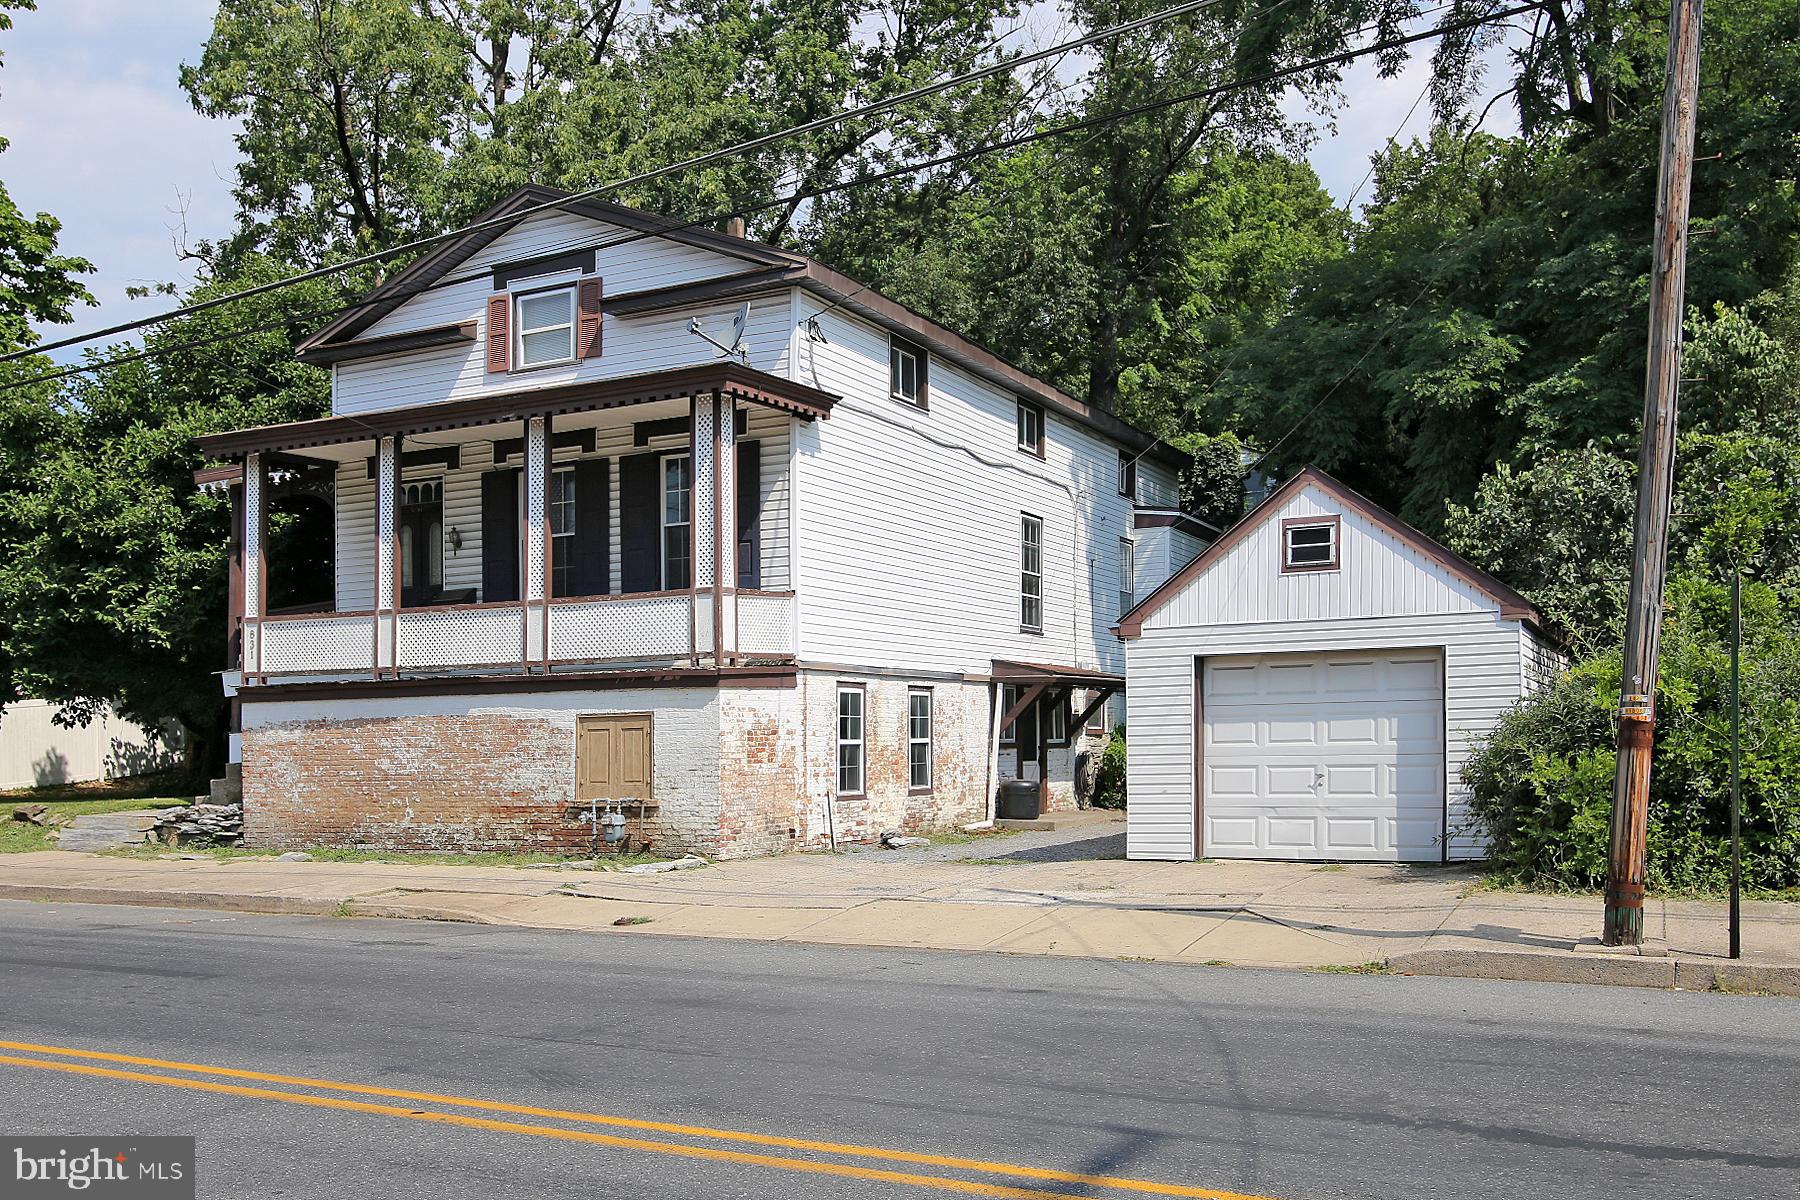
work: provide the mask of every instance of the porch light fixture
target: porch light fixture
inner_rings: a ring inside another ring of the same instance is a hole
[[[464,540],[459,528],[453,527],[446,533],[446,541],[453,553],[459,553],[463,546]]]

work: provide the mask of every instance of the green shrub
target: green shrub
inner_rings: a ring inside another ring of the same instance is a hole
[[[1547,689],[1510,710],[1465,766],[1475,824],[1490,839],[1490,857],[1506,876],[1523,883],[1594,888],[1604,881],[1610,823],[1621,656],[1615,650],[1580,662]],[[1664,627],[1650,798],[1649,875],[1655,888],[1712,891],[1724,887],[1729,867],[1729,661],[1728,590],[1689,577],[1671,581]],[[1783,890],[1800,886],[1800,619],[1769,586],[1746,586],[1741,677],[1743,855],[1746,886]]]
[[[1114,727],[1103,753],[1093,800],[1093,807],[1122,810],[1126,808],[1126,751],[1125,728],[1122,724]]]

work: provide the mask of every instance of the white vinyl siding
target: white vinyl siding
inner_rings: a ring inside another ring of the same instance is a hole
[[[795,424],[801,659],[923,671],[986,672],[997,657],[1123,670],[1123,649],[1114,634],[1118,539],[1132,535],[1130,502],[1116,493],[1117,443],[1047,412],[1043,460],[1017,451],[1017,396],[981,380],[942,356],[931,359],[929,415],[894,404],[889,394],[889,337],[874,325],[801,295],[796,321],[816,318],[825,341],[797,337],[798,380],[844,396],[828,421]],[[1042,635],[1019,629],[1019,511],[1043,517],[1044,614]],[[1143,494],[1173,497],[1174,470],[1148,457],[1139,462]],[[1139,562],[1139,595],[1164,581]]]
[[[1443,653],[1449,859],[1480,858],[1483,836],[1468,824],[1468,793],[1460,774],[1471,750],[1521,694],[1525,665],[1520,622],[1500,616],[1498,603],[1449,570],[1351,511],[1341,513],[1341,571],[1281,573],[1281,519],[1340,512],[1333,499],[1311,486],[1299,492],[1145,619],[1142,637],[1127,643],[1128,857],[1184,860],[1195,855],[1195,692],[1197,663],[1211,657],[1261,654],[1435,648]]]
[[[333,368],[333,413],[351,415],[426,403],[716,362],[717,350],[689,331],[689,321],[697,317],[704,331],[729,342],[731,322],[742,300],[723,301],[641,316],[604,316],[604,356],[519,373],[496,375],[486,372],[485,344],[486,302],[494,288],[482,268],[596,245],[596,272],[608,296],[699,281],[750,269],[749,261],[660,238],[640,237],[620,245],[606,245],[633,231],[572,214],[548,213],[525,220],[454,270],[452,277],[476,276],[461,283],[420,293],[358,336],[365,338],[475,320],[476,341],[338,364]],[[752,367],[778,374],[788,374],[791,301],[786,294],[752,298],[743,343]],[[516,290],[530,290],[526,280]]]

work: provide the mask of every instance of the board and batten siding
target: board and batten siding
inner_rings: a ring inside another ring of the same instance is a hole
[[[796,426],[798,470],[796,490],[802,659],[941,672],[986,673],[996,658],[1123,671],[1122,645],[1111,630],[1118,617],[1118,539],[1131,535],[1132,505],[1118,490],[1118,447],[1087,429],[1047,412],[1043,459],[1017,449],[1017,398],[938,357],[930,359],[926,410],[897,401],[889,393],[888,334],[869,323],[801,296],[798,322],[816,317],[824,342],[800,335],[795,356],[798,380],[843,396],[829,420]],[[1021,632],[1019,616],[1020,514],[1043,519],[1044,612],[1042,633]],[[1175,491],[1172,470],[1140,463],[1140,485],[1158,494]]]
[[[494,289],[482,271],[495,265],[596,246],[596,271],[608,296],[708,279],[747,270],[750,264],[732,256],[688,247],[664,238],[646,237],[618,246],[604,245],[629,231],[588,218],[552,213],[528,219],[452,271],[452,279],[474,274],[478,278],[414,296],[362,334],[364,338],[470,321],[478,323],[474,342],[335,364],[333,371],[333,413],[349,415],[675,368],[717,361],[720,352],[688,329],[694,317],[711,337],[729,344],[733,319],[742,301],[696,305],[654,314],[604,317],[601,356],[561,366],[500,374],[485,371],[486,300]],[[752,367],[778,375],[789,374],[790,300],[784,293],[753,299],[742,343]]]
[[[1460,776],[1470,752],[1520,696],[1526,664],[1520,621],[1503,617],[1498,603],[1444,566],[1310,486],[1297,493],[1145,619],[1141,637],[1128,643],[1127,756],[1131,817],[1127,851],[1130,858],[1176,860],[1196,857],[1196,663],[1203,658],[1232,655],[1397,649],[1436,647],[1444,655],[1448,858],[1480,858],[1484,839],[1469,825],[1468,794]],[[1280,573],[1280,531],[1283,518],[1341,514],[1341,567],[1337,572]]]

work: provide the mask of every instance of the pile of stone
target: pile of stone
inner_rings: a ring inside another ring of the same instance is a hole
[[[235,845],[242,837],[242,802],[215,803],[203,798],[190,805],[158,810],[148,839],[172,846],[197,843]]]

